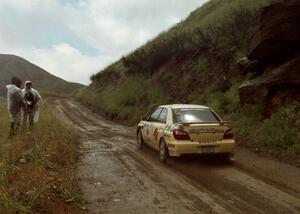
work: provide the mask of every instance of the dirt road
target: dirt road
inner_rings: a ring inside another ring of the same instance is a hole
[[[88,204],[87,206],[89,213],[220,213],[300,213],[300,170],[290,166],[261,158],[243,149],[237,149],[235,161],[229,165],[214,159],[197,157],[184,157],[173,160],[166,166],[160,163],[157,152],[147,147],[142,151],[135,148],[135,129],[106,121],[100,116],[93,113],[73,101],[60,99],[50,101],[56,106],[59,117],[66,123],[70,125],[80,133],[82,141],[81,145],[82,155],[78,169],[81,187]]]

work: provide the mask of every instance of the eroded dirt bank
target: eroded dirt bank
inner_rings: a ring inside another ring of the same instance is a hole
[[[135,148],[135,129],[109,122],[73,101],[64,99],[52,99],[48,101],[54,105],[60,118],[79,132],[82,137],[81,151],[82,155],[78,168],[78,174],[80,178],[80,184],[88,204],[87,206],[89,213],[297,213],[300,209],[300,170],[294,167],[258,157],[244,149],[237,149],[235,161],[228,165],[212,158],[194,157],[185,157],[174,159],[166,166],[159,162],[157,152],[149,148],[140,151]]]

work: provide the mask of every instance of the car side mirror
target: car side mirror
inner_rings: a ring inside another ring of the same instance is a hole
[[[147,121],[147,118],[144,116],[142,116],[141,119],[141,121]]]

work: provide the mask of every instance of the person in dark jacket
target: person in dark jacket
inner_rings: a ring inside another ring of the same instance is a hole
[[[32,129],[34,124],[34,123],[38,122],[39,116],[39,102],[43,101],[42,100],[42,98],[38,91],[32,88],[32,82],[30,81],[26,81],[25,83],[25,87],[22,91],[27,107],[27,111],[24,111],[23,114],[23,129],[26,129],[27,123],[28,121],[29,123],[29,128]]]

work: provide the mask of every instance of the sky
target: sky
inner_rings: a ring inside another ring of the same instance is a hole
[[[51,73],[68,81],[89,84],[91,75],[100,71],[123,56],[124,56],[153,38],[161,32],[167,30],[174,25],[184,19],[194,10],[208,0],[0,0],[0,53],[17,55],[41,67]]]

